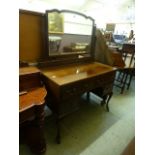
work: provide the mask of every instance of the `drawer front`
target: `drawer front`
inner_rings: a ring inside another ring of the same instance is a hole
[[[32,74],[19,76],[19,91],[23,91],[28,90],[33,88],[42,86],[42,82],[40,77],[40,73],[36,73]]]
[[[79,96],[86,92],[99,87],[103,87],[104,88],[105,86],[105,91],[110,91],[107,89],[112,89],[113,84],[115,76],[115,72],[112,72],[105,74],[90,78],[90,79],[78,81],[62,87],[60,90],[60,94],[61,100],[73,99],[74,96]]]

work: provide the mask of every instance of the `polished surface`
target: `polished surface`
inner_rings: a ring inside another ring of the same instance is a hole
[[[40,70],[38,68],[34,67],[22,67],[20,68],[19,69],[19,76],[24,75],[35,73],[40,73]]]
[[[23,112],[23,111],[28,109],[34,106],[35,106],[39,105],[37,106],[44,104],[44,99],[47,93],[44,87],[40,88],[39,88],[29,91],[30,92],[25,92],[25,94],[19,96],[19,112]]]
[[[104,65],[96,62],[92,62],[92,63],[78,65],[64,66],[66,67],[53,68],[49,67],[44,69],[41,69],[42,73],[57,84],[58,85],[63,85],[80,80],[86,79],[97,76],[97,75],[104,74],[110,71],[115,70],[113,68],[107,65]]]
[[[35,62],[42,58],[42,57],[46,57],[46,53],[45,51],[46,49],[44,43],[45,45],[44,33],[45,35],[45,26],[44,22],[45,18],[43,13],[36,12],[32,11],[22,10],[20,8],[19,13],[19,59],[25,61]]]
[[[44,86],[43,85],[43,84],[41,80],[40,74],[40,70],[38,68],[34,67],[23,67],[19,68],[19,87],[20,95],[26,92],[31,90],[32,89],[36,88]]]
[[[36,105],[40,105],[44,103],[44,99],[47,93],[45,88],[42,86],[41,85],[40,71],[37,67],[33,67],[27,66],[29,67],[23,67],[19,68],[19,101],[19,112],[21,112],[30,108]]]

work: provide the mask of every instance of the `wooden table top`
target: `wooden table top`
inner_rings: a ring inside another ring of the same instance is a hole
[[[43,87],[40,87],[36,88],[30,91],[23,94],[24,95],[19,95],[19,112],[25,111],[26,110],[36,105],[40,105],[44,104],[44,99],[47,93],[45,88]]]
[[[60,86],[73,82],[80,80],[86,79],[98,75],[114,70],[114,68],[110,66],[95,62],[91,62],[93,63],[79,64],[66,66],[53,68],[50,67],[42,68],[41,71],[43,74],[44,75],[50,79],[55,83]]]
[[[29,66],[27,67],[23,67],[19,68],[19,74],[20,76],[23,75],[35,73],[39,73],[40,71],[37,67],[33,67]]]

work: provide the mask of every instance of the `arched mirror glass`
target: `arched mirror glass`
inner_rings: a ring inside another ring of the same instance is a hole
[[[47,30],[48,50],[48,55],[50,56],[63,55],[69,55],[76,54],[82,57],[89,56],[91,55],[92,49],[92,41],[93,41],[92,37],[94,25],[94,20],[90,17],[88,17],[83,14],[77,12],[66,10],[62,10],[60,11],[55,9],[53,10],[48,10],[46,11],[47,23]]]

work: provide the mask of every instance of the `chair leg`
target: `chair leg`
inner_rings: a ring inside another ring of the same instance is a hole
[[[122,72],[119,72],[117,76],[118,81],[121,77]]]
[[[127,88],[127,91],[129,89],[133,75],[131,73],[129,81]]]
[[[129,82],[127,87],[127,91],[129,89],[133,75],[133,72],[131,72]]]
[[[125,87],[126,82],[127,80],[128,74],[126,73],[124,73],[124,78],[123,76],[122,83],[123,85],[121,89],[121,94],[123,94]]]
[[[89,90],[86,94],[86,98],[89,103],[90,100],[90,94]]]
[[[103,97],[102,103],[101,101],[101,105],[102,107],[105,103],[106,109],[109,113],[109,105],[108,105],[111,98],[113,94],[112,92],[108,94],[103,96],[102,99]]]
[[[125,75],[125,73],[121,73],[123,74],[121,79],[120,82],[121,83],[123,83]]]

